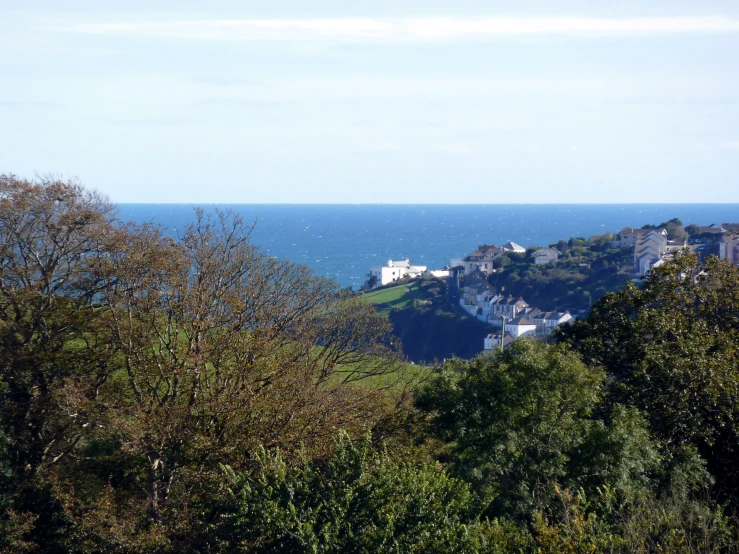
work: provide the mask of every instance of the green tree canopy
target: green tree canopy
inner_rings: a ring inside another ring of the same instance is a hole
[[[739,402],[739,269],[713,257],[702,264],[692,255],[683,255],[652,272],[641,289],[631,284],[619,292],[607,295],[596,304],[587,319],[563,328],[558,339],[580,351],[587,363],[604,366],[613,377],[612,397],[619,402],[636,406],[647,416],[652,430],[665,444],[669,452],[678,451],[685,442],[694,444],[708,463],[709,470],[717,479],[723,493],[735,496],[739,482]]]
[[[546,504],[555,492],[555,485],[564,479],[570,452],[581,444],[589,426],[589,416],[598,400],[604,377],[603,371],[584,365],[577,355],[562,348],[529,341],[516,341],[512,347],[501,353],[479,357],[471,361],[454,360],[446,363],[432,380],[418,393],[416,406],[431,415],[432,427],[437,436],[449,444],[449,458],[453,473],[487,490],[494,502],[491,513],[525,514]]]

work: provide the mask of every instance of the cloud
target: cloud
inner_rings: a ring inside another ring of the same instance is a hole
[[[251,19],[172,21],[143,21],[71,24],[63,23],[50,23],[45,26],[54,30],[78,33],[198,40],[242,41],[334,41],[357,42],[405,42],[463,40],[481,40],[532,35],[589,37],[695,33],[739,33],[739,19],[717,16],[707,17],[643,17],[621,18],[557,17],[421,18],[389,19],[361,18],[313,19]]]
[[[739,141],[729,141],[731,142],[727,142],[723,145],[725,149],[737,151],[739,152]]]

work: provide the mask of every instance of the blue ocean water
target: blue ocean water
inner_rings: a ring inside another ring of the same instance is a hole
[[[482,243],[501,245],[509,240],[526,247],[552,244],[561,239],[615,232],[626,226],[639,227],[645,224],[657,224],[677,216],[686,224],[709,225],[713,223],[739,222],[739,204],[717,204],[521,205],[389,205],[377,204],[343,205],[252,204],[202,205],[206,209],[232,210],[244,217],[246,221],[256,223],[250,239],[272,256],[289,259],[310,266],[317,274],[335,279],[341,286],[358,288],[366,279],[370,266],[385,263],[388,258],[397,259],[410,258],[413,263],[439,269],[453,258],[464,256]],[[194,204],[120,204],[120,217],[125,220],[157,223],[173,234],[185,228],[194,218]]]

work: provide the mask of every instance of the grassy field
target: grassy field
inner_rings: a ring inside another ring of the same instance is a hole
[[[375,305],[378,311],[386,315],[388,315],[392,309],[401,309],[407,306],[413,299],[426,297],[420,289],[420,281],[416,280],[409,283],[386,288],[365,294],[362,298]]]

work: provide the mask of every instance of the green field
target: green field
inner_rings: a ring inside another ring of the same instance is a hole
[[[362,298],[375,305],[378,311],[388,316],[391,310],[405,308],[412,300],[418,298],[424,300],[426,296],[420,288],[420,281],[416,280],[410,283],[386,288],[365,294]]]

